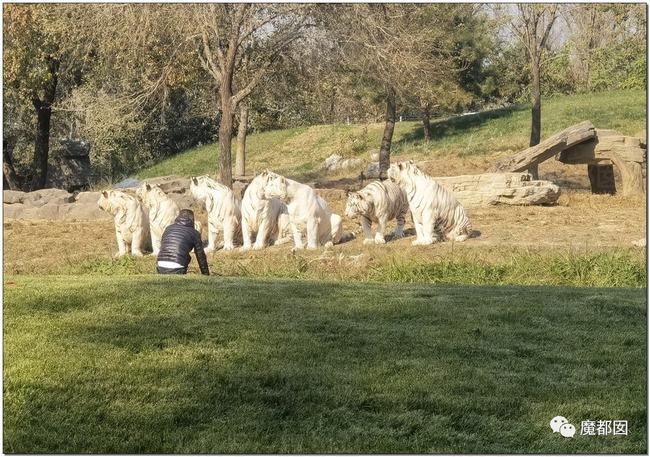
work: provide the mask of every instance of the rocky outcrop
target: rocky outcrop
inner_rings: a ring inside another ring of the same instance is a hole
[[[61,138],[52,141],[51,145],[50,156],[51,164],[48,168],[47,185],[51,187],[62,188],[72,192],[88,188],[90,181],[91,174],[90,151],[90,144],[83,140],[76,140],[68,138]]]
[[[111,219],[111,217],[96,205],[101,192],[81,192],[75,195],[60,189],[44,189],[32,192],[3,191],[3,214],[5,219],[46,220],[100,220]]]
[[[5,219],[44,220],[65,220],[69,221],[94,220],[110,220],[111,216],[100,209],[97,204],[102,192],[85,191],[73,194],[61,189],[44,189],[32,192],[24,192],[7,190],[3,191],[3,213]],[[196,201],[189,192],[190,178],[181,178],[174,176],[166,176],[143,181],[152,184],[157,184],[182,208],[196,208]],[[141,182],[134,179],[129,182],[130,187],[120,186],[121,190],[133,194]],[[243,186],[239,191],[243,193]]]

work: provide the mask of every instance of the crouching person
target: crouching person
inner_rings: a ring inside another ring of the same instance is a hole
[[[168,226],[164,231],[162,235],[160,249],[157,258],[157,272],[163,274],[186,274],[188,266],[191,260],[190,253],[193,249],[198,262],[202,275],[209,275],[207,260],[203,247],[200,233],[194,227],[194,215],[192,211],[188,209],[182,209],[176,218],[174,223]]]

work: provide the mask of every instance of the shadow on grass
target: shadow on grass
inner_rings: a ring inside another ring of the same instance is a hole
[[[514,112],[522,109],[521,105],[511,105],[511,106],[495,109],[474,114],[455,116],[444,119],[431,122],[430,127],[431,140],[439,140],[448,137],[458,135],[465,135],[467,130],[471,128],[479,127],[489,120],[507,117]],[[398,141],[394,143],[396,150],[400,150],[407,144],[425,140],[423,128],[421,125],[403,136]]]
[[[97,314],[86,309],[53,315],[53,325],[44,337],[47,347],[69,347],[65,354],[43,363],[45,370],[30,381],[12,364],[43,358],[38,348],[5,348],[10,364],[5,380],[5,452],[126,453],[211,453],[504,452],[640,451],[645,448],[643,380],[644,310],[642,291],[536,287],[456,287],[373,285],[296,281],[190,280],[186,278],[142,278],[134,283],[124,280],[96,283],[102,301],[93,301]],[[633,439],[613,441],[559,440],[547,430],[549,417],[559,414],[579,416],[594,412],[591,405],[602,405],[608,414],[638,422]],[[77,288],[55,292],[76,302],[88,298],[87,291]],[[30,308],[48,311],[50,304],[42,299]],[[562,336],[562,351],[547,343]],[[557,378],[562,380],[562,390],[556,389]],[[11,332],[22,332],[12,324]],[[12,321],[11,309],[5,320]]]

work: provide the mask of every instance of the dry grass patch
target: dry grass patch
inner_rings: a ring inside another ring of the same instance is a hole
[[[468,211],[480,236],[463,243],[448,242],[426,247],[411,247],[414,238],[411,221],[407,221],[407,238],[390,241],[384,246],[364,246],[358,221],[344,218],[344,230],[355,234],[356,238],[327,250],[292,252],[290,244],[252,252],[214,253],[209,258],[211,272],[225,276],[271,277],[376,281],[529,284],[614,285],[642,286],[645,282],[645,249],[633,247],[633,242],[645,237],[644,200],[568,191],[557,206],[512,207],[504,206],[473,208]],[[141,259],[111,257],[116,251],[112,222],[29,222],[13,221],[4,223],[5,256],[4,261],[5,272],[11,274],[129,274],[154,272],[155,260],[151,255]],[[346,199],[341,191],[332,190],[325,195],[334,211],[343,214]],[[197,271],[194,262],[189,270]]]

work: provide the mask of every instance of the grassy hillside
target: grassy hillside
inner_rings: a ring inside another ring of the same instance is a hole
[[[424,143],[421,124],[417,122],[401,122],[397,124],[393,142],[393,153],[396,157],[421,158],[450,154],[466,156],[511,152],[528,146],[530,127],[530,106],[523,105],[480,114],[443,119],[432,122],[433,142]],[[349,157],[367,157],[370,152],[378,150],[383,128],[383,123],[362,125],[321,125],[266,132],[250,135],[248,141],[248,170],[253,173],[269,168],[292,176],[298,176],[319,169],[325,158],[334,153]],[[591,120],[596,127],[614,129],[630,135],[640,135],[645,132],[646,116],[646,95],[644,91],[629,90],[614,92],[557,97],[543,100],[543,138],[582,120]],[[138,175],[142,178],[174,174],[184,176],[215,173],[217,168],[217,144],[211,144],[192,149],[143,170]]]
[[[168,277],[147,276],[96,278],[54,277],[4,277],[4,453],[318,453],[646,453],[646,315],[643,289],[581,289],[557,287],[464,287],[419,285],[347,284],[327,282]],[[629,436],[580,436],[580,420],[621,419],[629,421]],[[567,417],[579,430],[573,440],[551,433],[548,421],[558,414]]]

